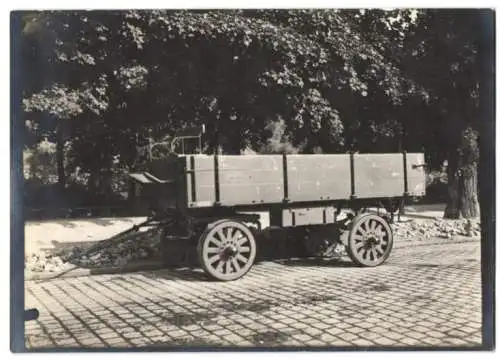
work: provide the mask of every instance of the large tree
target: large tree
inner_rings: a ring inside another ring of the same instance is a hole
[[[479,216],[477,173],[479,158],[478,133],[481,122],[479,87],[483,72],[492,69],[481,69],[480,51],[488,51],[479,47],[485,35],[481,10],[427,10],[419,13],[416,27],[408,44],[406,59],[402,62],[404,71],[415,78],[427,89],[430,97],[427,109],[427,117],[421,121],[426,130],[433,138],[433,143],[427,146],[426,151],[434,152],[433,160],[447,160],[448,190],[449,198],[445,212],[446,218],[475,217]]]

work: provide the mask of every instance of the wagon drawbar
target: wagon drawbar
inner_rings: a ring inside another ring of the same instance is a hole
[[[162,246],[165,264],[181,264],[187,260],[198,263],[209,276],[221,281],[229,281],[241,278],[251,269],[257,254],[257,238],[262,232],[259,213],[266,213],[269,217],[269,229],[302,234],[305,247],[311,255],[324,256],[340,245],[345,246],[347,253],[355,264],[368,267],[382,265],[390,255],[394,241],[391,226],[395,210],[409,197],[424,196],[425,190],[424,154],[403,152],[384,154],[260,155],[235,155],[171,154],[150,161],[139,171],[130,175],[136,196],[155,211],[154,224],[162,228]],[[384,208],[389,211],[383,215],[366,210],[373,207]],[[343,209],[349,210],[345,218],[338,217]]]

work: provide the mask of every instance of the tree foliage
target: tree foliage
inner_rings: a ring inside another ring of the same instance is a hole
[[[127,169],[133,166],[138,147],[149,137],[162,139],[193,125],[206,124],[205,149],[210,152],[221,146],[226,153],[238,153],[248,147],[266,152],[335,152],[353,150],[373,152],[426,151],[433,166],[439,166],[443,159],[451,159],[458,149],[469,149],[463,157],[470,165],[474,146],[464,145],[461,138],[475,139],[477,128],[478,89],[477,78],[477,34],[472,30],[479,20],[474,12],[453,13],[442,10],[368,10],[233,10],[165,11],[54,11],[23,14],[23,61],[29,73],[24,89],[26,131],[31,139],[29,146],[44,138],[57,142],[68,172],[85,171],[98,176],[109,176],[113,163]]]

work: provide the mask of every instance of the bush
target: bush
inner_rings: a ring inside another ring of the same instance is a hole
[[[302,149],[293,145],[286,134],[286,125],[283,119],[279,119],[278,121],[272,122],[267,125],[266,130],[272,135],[265,145],[261,147],[258,151],[259,154],[295,154],[300,153]]]
[[[422,202],[429,203],[442,203],[447,201],[447,185],[448,181],[446,171],[431,171],[426,173],[426,195]]]

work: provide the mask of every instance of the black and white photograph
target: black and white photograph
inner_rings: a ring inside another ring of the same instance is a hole
[[[495,9],[477,8],[340,8],[218,9],[23,10],[11,12],[11,352],[96,351],[248,351],[493,350],[495,345],[494,288],[495,266]]]

